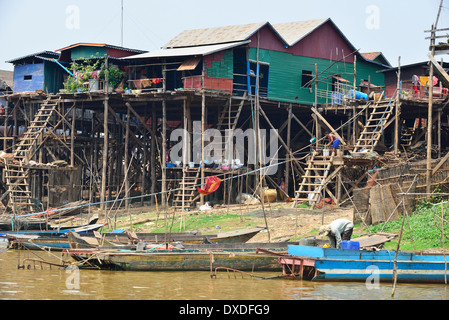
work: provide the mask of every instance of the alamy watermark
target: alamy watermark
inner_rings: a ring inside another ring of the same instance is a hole
[[[67,6],[65,11],[66,15],[65,25],[67,29],[72,30],[79,30],[80,28],[80,10],[78,6],[76,5],[71,5]]]
[[[65,270],[66,274],[69,274],[65,281],[66,287],[69,290],[79,290],[80,288],[80,271],[78,267],[74,265],[69,265]]]
[[[365,12],[368,15],[365,21],[365,25],[368,30],[379,30],[380,28],[380,9],[378,6],[374,5],[370,5],[366,7]]]
[[[374,265],[369,265],[365,270],[365,274],[369,274],[369,275],[366,280],[365,283],[367,290],[380,289],[379,283],[380,283],[380,268]]]
[[[232,130],[228,129],[223,133],[216,129],[209,129],[205,130],[203,136],[201,133],[201,121],[194,121],[192,135],[186,129],[176,129],[170,134],[170,142],[177,142],[170,150],[170,159],[172,163],[182,163],[185,165],[192,164],[194,165],[201,164],[202,158],[202,141],[204,141],[204,156],[205,164],[216,167],[221,166],[226,166],[230,169],[236,169],[245,165],[254,165],[258,163],[265,167],[263,174],[272,175],[277,172],[278,157],[278,137],[277,130],[273,130],[259,129],[257,133],[255,129],[248,129],[244,131],[241,129]],[[260,144],[255,144],[257,140]]]

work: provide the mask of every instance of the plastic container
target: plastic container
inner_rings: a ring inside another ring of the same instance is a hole
[[[357,241],[351,241],[343,240],[341,246],[342,249],[349,249],[356,250],[360,250],[360,243]]]
[[[368,100],[368,95],[362,92],[356,90],[355,93],[355,99],[359,99]],[[348,93],[348,98],[353,99],[354,99],[354,90],[349,90]]]
[[[330,150],[328,149],[323,149],[323,156],[325,157],[329,157],[329,154]]]
[[[341,93],[332,93],[331,98],[332,103],[341,103],[343,96]]]

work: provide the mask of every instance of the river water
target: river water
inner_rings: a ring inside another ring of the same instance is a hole
[[[125,300],[265,300],[391,300],[392,284],[382,283],[377,286],[368,286],[364,283],[320,283],[305,281],[281,279],[260,279],[238,274],[229,276],[226,272],[220,272],[217,278],[210,278],[210,272],[146,272],[85,270],[68,270],[58,267],[31,263],[31,268],[18,269],[18,264],[23,264],[24,254],[14,250],[0,252],[0,299],[7,300]],[[448,285],[398,284],[395,293],[394,300],[424,299],[437,300],[444,300],[449,298]],[[56,256],[60,257],[60,253],[35,252],[30,257],[56,261]],[[262,277],[278,276],[280,273],[257,273]]]

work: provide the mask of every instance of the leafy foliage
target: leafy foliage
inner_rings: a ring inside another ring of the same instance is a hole
[[[111,64],[108,68],[105,67],[106,55],[101,58],[97,58],[93,56],[89,59],[80,59],[71,63],[70,68],[74,76],[70,76],[65,80],[64,85],[66,92],[86,91],[87,89],[83,87],[83,83],[96,78],[103,80],[107,79],[110,87],[114,88],[118,86],[126,74],[117,67]]]
[[[419,250],[431,248],[439,248],[443,247],[443,240],[446,247],[449,242],[449,203],[442,203],[440,197],[433,197],[424,200],[419,203],[415,212],[406,217],[401,243],[400,250]],[[387,224],[383,223],[370,227],[371,232],[380,232],[395,233],[399,234],[402,222],[402,216],[399,220],[387,222]],[[388,244],[387,248],[396,249],[397,243],[397,239]],[[444,238],[442,232],[442,215],[443,217],[443,226]]]

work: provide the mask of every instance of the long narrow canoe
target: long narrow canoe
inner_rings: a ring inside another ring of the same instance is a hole
[[[219,245],[207,244],[207,248],[195,248],[195,244],[183,249],[175,248],[165,249],[165,244],[153,250],[138,251],[106,249],[93,250],[91,249],[72,249],[67,251],[71,257],[77,261],[85,263],[85,266],[106,269],[130,271],[211,271],[216,268],[228,268],[243,271],[280,271],[281,268],[277,261],[276,256],[259,253],[257,253],[256,244],[251,249],[237,248],[232,249],[228,248],[221,249]]]

